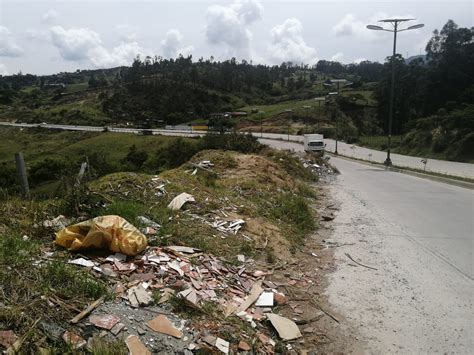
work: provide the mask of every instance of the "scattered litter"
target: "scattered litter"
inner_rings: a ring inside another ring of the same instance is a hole
[[[72,332],[66,331],[63,335],[62,337],[64,341],[68,344],[72,346],[73,349],[79,349],[85,346],[87,343],[82,337]]]
[[[150,227],[156,230],[159,230],[161,227],[161,225],[151,220],[144,216],[138,216],[137,219],[142,225],[146,227]]]
[[[65,228],[73,221],[69,219],[62,215],[60,215],[55,218],[50,220],[47,220],[43,221],[43,227],[47,228],[51,228],[55,230],[56,231],[58,231]]]
[[[225,340],[218,337],[216,340],[215,345],[215,347],[219,349],[219,350],[225,354],[228,354],[229,352],[229,346],[230,346],[229,342],[225,341]]]
[[[129,350],[129,354],[132,355],[151,355],[151,352],[147,349],[136,335],[131,335],[126,338],[125,342]]]
[[[95,266],[94,262],[91,261],[84,258],[76,258],[78,259],[70,260],[67,262],[70,264],[72,264],[87,267],[93,267]]]
[[[255,306],[264,307],[272,307],[274,304],[274,296],[273,292],[263,292],[257,300],[255,304]]]
[[[237,309],[237,313],[241,311],[244,311],[249,307],[258,299],[260,295],[263,291],[262,285],[262,281],[260,280],[253,285],[250,293],[245,300]]]
[[[170,335],[177,338],[181,338],[182,334],[180,330],[173,326],[172,322],[165,316],[165,315],[161,314],[155,318],[147,323],[148,327],[155,331],[163,334]]]
[[[236,219],[238,220],[218,220],[214,221],[211,225],[218,230],[225,233],[230,233],[237,234],[238,231],[242,228],[245,223],[245,221],[241,219]]]
[[[251,349],[250,345],[246,342],[241,340],[238,345],[238,349],[244,351],[250,351]]]
[[[102,216],[73,225],[66,228],[57,233],[55,243],[71,250],[105,248],[111,251],[133,256],[144,250],[147,245],[147,239],[139,230],[123,218],[119,216],[112,215],[108,216]]]
[[[93,315],[89,317],[89,322],[93,324],[97,327],[109,330],[113,328],[120,320],[118,316],[110,314],[106,314],[108,315]]]
[[[0,345],[1,345],[6,348],[8,348],[14,344],[17,340],[18,338],[12,330],[4,330],[0,331]]]
[[[125,328],[125,325],[122,323],[118,323],[110,330],[113,335],[116,336]]]
[[[182,246],[168,246],[164,248],[167,250],[171,250],[175,252],[185,253],[188,254],[192,254],[200,251],[200,249],[190,247]]]
[[[172,200],[168,206],[168,208],[174,211],[176,210],[180,210],[185,203],[188,202],[195,202],[195,200],[193,196],[187,193],[183,192]]]
[[[127,291],[127,297],[129,301],[131,306],[134,308],[136,308],[140,306],[146,306],[150,305],[153,301],[152,297],[151,297],[143,286],[143,284],[140,284],[140,285],[132,287]]]
[[[113,262],[118,261],[126,261],[127,256],[123,254],[119,253],[114,253],[116,254],[110,255],[104,260]]]
[[[302,335],[297,325],[291,320],[287,318],[277,315],[278,314],[268,313],[267,317],[273,326],[277,331],[281,339],[286,340],[292,340],[301,337]]]

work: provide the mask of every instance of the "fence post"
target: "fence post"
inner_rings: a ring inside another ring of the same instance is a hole
[[[15,158],[17,170],[19,176],[23,194],[24,198],[30,199],[30,193],[27,176],[25,163],[24,160],[22,152],[17,152],[19,153],[15,153]]]

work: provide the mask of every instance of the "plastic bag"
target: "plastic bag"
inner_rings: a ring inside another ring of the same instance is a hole
[[[70,226],[56,233],[56,238],[55,243],[74,251],[88,249],[106,249],[116,253],[120,253],[131,256],[135,256],[146,248],[147,244],[147,239],[138,229],[123,218],[115,215],[109,215],[105,216],[101,216],[76,224]]]

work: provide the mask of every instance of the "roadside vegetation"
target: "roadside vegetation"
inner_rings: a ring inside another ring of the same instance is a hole
[[[57,353],[74,353],[73,348],[59,339],[54,338],[54,334],[71,328],[67,321],[99,296],[111,301],[115,296],[107,279],[93,277],[89,270],[65,263],[76,255],[54,245],[54,229],[43,222],[62,214],[70,221],[82,220],[108,214],[120,215],[139,228],[145,228],[141,215],[161,225],[156,234],[148,237],[149,246],[183,245],[193,247],[220,257],[231,265],[237,263],[237,255],[242,254],[272,265],[288,259],[302,245],[304,238],[316,228],[314,211],[311,207],[317,194],[312,185],[318,178],[302,165],[301,159],[288,152],[281,152],[262,147],[254,137],[242,135],[209,135],[201,139],[187,139],[158,137],[116,136],[108,133],[94,134],[80,134],[75,139],[68,131],[52,134],[26,130],[14,135],[12,130],[3,131],[3,140],[12,139],[24,153],[31,165],[29,172],[34,188],[40,191],[45,181],[63,183],[68,174],[75,174],[82,159],[73,160],[74,152],[88,153],[85,148],[96,150],[100,147],[110,153],[101,160],[90,160],[91,174],[86,173],[80,185],[69,186],[60,193],[34,193],[31,201],[23,200],[17,189],[5,184],[0,205],[0,275],[1,291],[0,328],[12,330],[22,336],[18,345],[22,352],[31,353],[44,349]],[[244,227],[238,235],[221,233],[212,226],[213,220],[225,217],[245,221]],[[125,350],[122,342],[109,342],[104,339],[94,342],[90,353],[103,354],[123,354]],[[174,212],[166,208],[170,201],[183,191],[193,195],[195,202],[186,204],[183,210]],[[198,317],[211,320],[223,315],[212,305],[203,305]],[[176,297],[169,301],[175,311],[188,313],[193,311]],[[14,150],[8,150],[2,145],[1,160],[8,160]],[[232,327],[249,327],[237,318],[232,320]],[[208,168],[197,168],[201,161],[210,161],[213,165]],[[157,195],[157,187],[161,183],[165,192]],[[160,294],[155,292],[155,303],[160,301]],[[322,162],[308,155],[305,159]],[[110,166],[111,170],[104,169],[103,164]],[[38,152],[42,146],[43,158]]]

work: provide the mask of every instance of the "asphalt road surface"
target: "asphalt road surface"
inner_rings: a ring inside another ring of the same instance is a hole
[[[331,158],[330,162],[339,169],[341,174],[330,188],[332,196],[341,206],[333,225],[333,241],[345,245],[335,249],[337,271],[331,275],[327,295],[335,310],[344,316],[348,322],[342,326],[348,331],[359,332],[365,352],[376,354],[394,353],[405,354],[426,354],[441,353],[472,354],[474,347],[474,316],[472,307],[474,298],[473,250],[474,228],[474,194],[472,190],[423,179],[339,158]],[[263,140],[267,144],[279,148],[301,150],[301,144]],[[357,265],[347,257],[346,253],[360,263],[378,269],[374,270]]]

